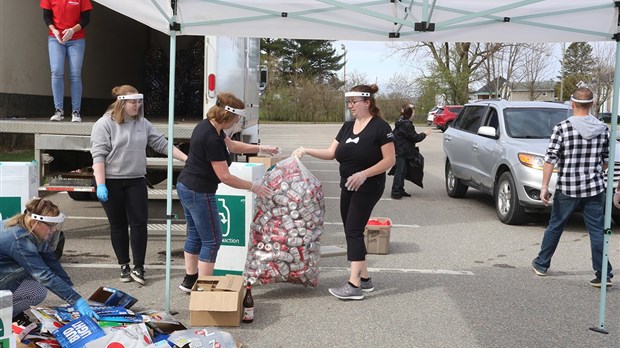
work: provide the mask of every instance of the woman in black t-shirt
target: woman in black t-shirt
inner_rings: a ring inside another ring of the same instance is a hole
[[[229,151],[233,153],[264,153],[274,155],[279,152],[279,148],[274,146],[249,144],[230,139],[223,130],[236,126],[245,113],[245,103],[230,93],[219,93],[217,97],[216,105],[210,108],[205,119],[194,128],[190,141],[189,155],[184,167],[178,178],[176,188],[185,213],[187,224],[187,237],[184,248],[184,256],[186,275],[179,288],[185,292],[190,292],[199,275],[212,275],[216,259],[222,240],[222,235],[215,195],[219,183],[221,182],[233,188],[249,190],[261,197],[269,197],[272,189],[242,179],[231,174],[228,167],[231,163]]]
[[[326,149],[313,149],[300,147],[293,152],[293,156],[300,158],[306,154],[316,158],[327,160],[336,159],[339,163],[341,196],[340,201],[340,208],[347,244],[347,257],[351,264],[351,274],[348,282],[341,287],[328,289],[331,294],[343,300],[363,300],[363,293],[373,291],[374,287],[368,273],[363,232],[374,207],[381,197],[385,187],[386,173],[395,163],[395,152],[391,127],[381,116],[381,110],[376,106],[374,95],[378,90],[378,86],[374,85],[359,85],[352,88],[351,92],[344,93],[354,120],[345,122],[331,145]]]

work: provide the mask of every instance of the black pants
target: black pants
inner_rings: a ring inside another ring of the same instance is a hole
[[[344,226],[347,245],[347,259],[350,261],[364,261],[367,253],[364,241],[364,230],[367,223],[376,204],[382,196],[383,188],[379,191],[371,192],[364,192],[341,190],[340,205],[341,215]]]
[[[145,257],[148,238],[147,228],[148,214],[148,195],[145,177],[132,179],[106,179],[106,185],[108,189],[108,202],[101,202],[105,211],[110,224],[111,236],[112,245],[119,263],[121,265],[130,263],[129,246],[131,240],[131,248],[134,261],[134,266],[143,266],[145,262]],[[131,234],[129,234],[129,227],[131,227]]]
[[[391,192],[392,195],[401,195],[405,192],[404,188],[406,171],[407,165],[407,159],[402,155],[397,155],[396,160],[393,181]]]

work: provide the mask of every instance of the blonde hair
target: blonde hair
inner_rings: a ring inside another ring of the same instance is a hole
[[[209,120],[213,120],[219,124],[226,123],[239,116],[229,111],[225,110],[224,106],[228,106],[232,108],[241,110],[245,109],[245,103],[231,93],[224,92],[217,95],[217,101],[215,105],[209,109],[207,113],[207,117]]]
[[[18,225],[31,231],[33,226],[37,221],[31,218],[29,214],[35,214],[45,216],[58,216],[60,213],[58,206],[49,200],[44,198],[34,198],[27,202],[25,211],[17,214],[7,220],[4,227],[9,227]]]
[[[117,97],[121,95],[135,94],[139,93],[137,89],[130,85],[120,85],[122,86],[117,86],[112,89],[112,96],[116,99],[113,103],[109,105],[106,112],[110,112],[112,118],[116,123],[121,124],[124,122],[124,116],[123,111],[126,101],[127,100],[118,100]],[[139,113],[136,117],[140,117]]]

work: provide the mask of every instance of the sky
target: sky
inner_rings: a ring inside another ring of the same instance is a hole
[[[343,53],[341,45],[345,46],[347,52],[346,59],[346,73],[349,75],[354,72],[365,75],[371,83],[376,81],[380,88],[389,82],[389,80],[394,74],[401,73],[410,74],[411,68],[406,66],[403,59],[397,55],[390,55],[391,49],[387,47],[386,42],[368,41],[335,41],[332,45],[336,48],[338,55]],[[342,69],[339,74],[342,79],[343,74]]]

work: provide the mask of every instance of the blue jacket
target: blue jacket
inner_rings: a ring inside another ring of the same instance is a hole
[[[9,290],[14,292],[25,278],[30,276],[53,293],[70,304],[74,304],[81,296],[72,287],[73,283],[53,253],[55,246],[53,241],[41,242],[32,234],[21,226],[17,225],[5,228],[6,220],[0,222],[0,290]]]

